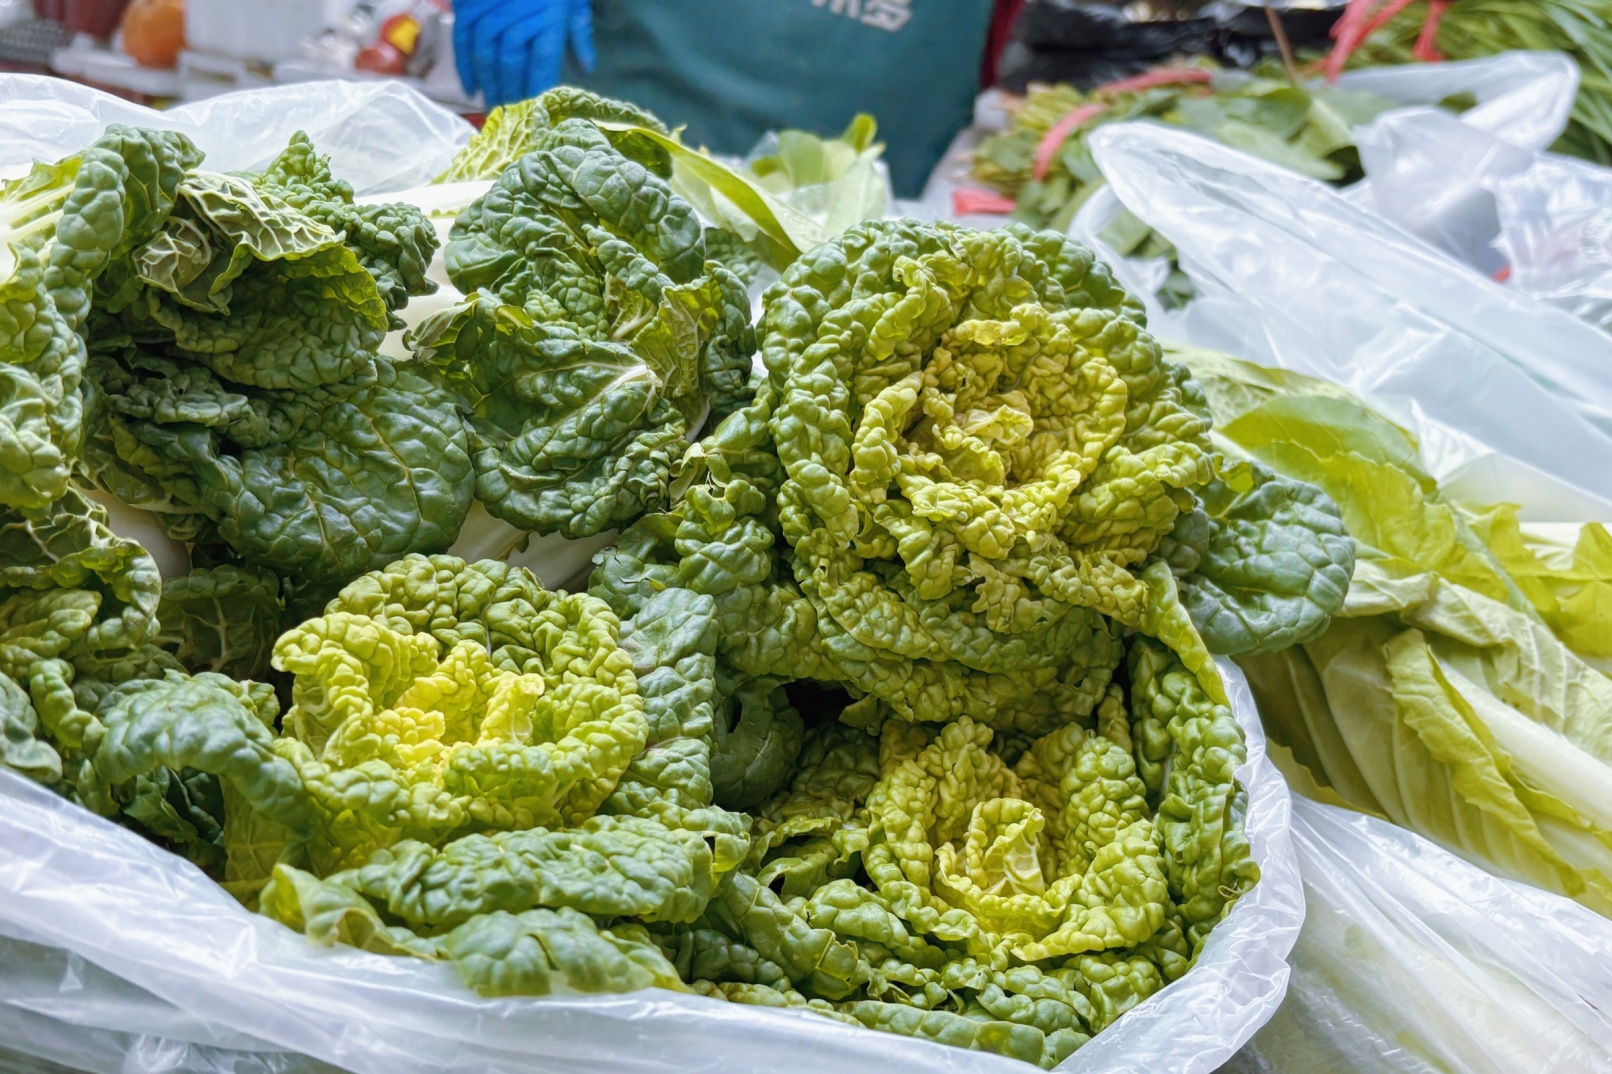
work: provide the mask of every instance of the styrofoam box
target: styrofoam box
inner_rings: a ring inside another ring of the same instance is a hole
[[[237,0],[188,0],[186,8],[186,34],[188,47],[193,50],[246,59],[274,62],[302,56],[304,42],[316,36],[327,23],[327,0],[259,0],[248,6]]]

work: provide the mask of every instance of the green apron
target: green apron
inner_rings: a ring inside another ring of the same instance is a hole
[[[897,195],[915,196],[954,135],[971,121],[993,0],[593,0],[598,67],[591,77],[570,72],[571,78],[600,93],[644,105],[672,126],[686,125],[685,140],[720,153],[744,155],[765,132],[786,128],[806,129],[822,135],[838,134],[859,110],[875,115]]]

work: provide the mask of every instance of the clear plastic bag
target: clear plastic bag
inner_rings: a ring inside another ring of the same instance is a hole
[[[786,1069],[799,1074],[870,1074],[892,1070],[1010,1074],[1028,1069],[1015,1061],[850,1027],[806,1012],[781,1012],[657,990],[621,995],[493,1000],[473,996],[448,965],[310,945],[302,935],[244,909],[191,864],[7,771],[0,770],[0,1040],[14,1052],[109,1074],[200,1072],[207,1074],[318,1074],[326,1064],[358,1074],[499,1074],[615,1071],[624,1074],[669,1074],[716,1050],[725,1074]],[[1299,877],[1288,833],[1290,797],[1271,761],[1245,681],[1234,666],[1222,663],[1234,709],[1248,737],[1249,762],[1239,773],[1250,794],[1246,826],[1263,877],[1214,931],[1192,971],[1128,1013],[1059,1068],[1094,1074],[1208,1074],[1233,1055],[1280,1004],[1289,972],[1285,959],[1304,919]]]
[[[84,148],[111,123],[184,131],[207,154],[206,167],[219,171],[253,170],[269,164],[298,129],[307,132],[320,151],[332,157],[333,170],[362,194],[416,187],[439,175],[474,131],[469,123],[398,81],[315,82],[239,91],[160,112],[78,84],[36,75],[0,75],[0,176],[20,173],[36,160],[55,160]]]
[[[1310,1074],[1321,1071],[1369,1070],[1377,1074],[1514,1074],[1520,1070],[1601,1074],[1612,1070],[1612,922],[1566,899],[1496,877],[1447,853],[1421,837],[1379,819],[1295,797],[1293,830],[1308,907],[1305,928],[1292,954],[1293,976],[1284,1006],[1221,1074]]]
[[[622,995],[491,1000],[474,996],[447,964],[311,946],[303,936],[246,910],[191,864],[7,771],[0,771],[0,1066],[51,1063],[108,1074],[323,1074],[332,1067],[360,1074],[497,1074],[612,1071],[629,1074],[681,1071],[719,1055],[724,1072],[788,1070],[832,1074],[918,1069],[945,1072],[1023,1071],[1015,1061],[850,1027],[806,1012],[781,1012],[659,990]],[[333,83],[245,93],[166,113],[149,112],[65,82],[0,77],[0,168],[63,155],[87,144],[109,122],[146,123],[187,130],[208,153],[213,168],[249,168],[266,162],[298,128],[306,130],[361,192],[407,189],[437,174],[469,128],[406,90]],[[1238,774],[1248,790],[1247,832],[1263,877],[1214,931],[1191,972],[1128,1013],[1069,1060],[1063,1069],[1108,1074],[1208,1074],[1232,1055],[1279,1005],[1289,973],[1285,960],[1302,922],[1302,895],[1288,834],[1288,789],[1268,759],[1250,695],[1240,674],[1229,663],[1221,668],[1248,740],[1249,762]]]
[[[1337,192],[1199,138],[1154,126],[1130,125],[1100,131],[1094,152],[1110,183],[1112,202],[1077,219],[1079,234],[1094,241],[1109,214],[1128,208],[1174,244],[1199,296],[1182,310],[1149,309],[1157,334],[1344,383],[1417,433],[1424,462],[1449,498],[1473,504],[1518,503],[1524,520],[1611,519],[1612,339],[1545,304],[1506,289]],[[1612,922],[1565,899],[1495,876],[1390,823],[1295,796],[1293,831],[1306,893],[1307,923],[1292,956],[1293,978],[1283,1007],[1222,1074],[1310,1074],[1317,1071],[1371,1070],[1394,1074],[1505,1074],[1520,1070],[1612,1071]],[[1146,286],[1157,265],[1119,262],[1115,267],[1128,287]]]
[[[1094,155],[1109,181],[1110,199],[1076,219],[1076,236],[1095,245],[1131,289],[1147,293],[1149,266],[1124,262],[1101,244],[1104,214],[1125,207],[1173,243],[1198,296],[1182,310],[1150,309],[1150,323],[1157,334],[1336,381],[1369,398],[1399,422],[1421,433],[1437,478],[1458,483],[1463,470],[1480,470],[1518,493],[1517,503],[1540,502],[1544,517],[1565,517],[1546,501],[1612,500],[1612,338],[1559,310],[1499,285],[1326,186],[1188,133],[1153,125],[1129,124],[1103,128],[1093,136]]]
[[[1510,144],[1528,150],[1542,150],[1554,142],[1565,130],[1578,89],[1580,71],[1571,58],[1561,53],[1516,51],[1484,59],[1435,64],[1417,64],[1368,68],[1345,73],[1339,85],[1392,100],[1405,108],[1434,106],[1451,98],[1469,95],[1476,103],[1460,115],[1459,121],[1471,128],[1504,138]],[[1368,135],[1376,125],[1404,117],[1401,113],[1385,113],[1364,130]]]
[[[1433,65],[1421,64],[1363,69],[1344,74],[1341,87],[1373,94],[1401,105],[1355,131],[1366,179],[1341,192],[1343,199],[1392,223],[1490,276],[1497,274],[1508,262],[1494,244],[1502,229],[1497,201],[1500,186],[1532,165],[1566,127],[1579,82],[1578,67],[1560,53],[1514,52],[1486,59]],[[1117,208],[1112,194],[1104,190],[1084,209],[1077,233],[1098,233],[1091,220],[1111,220]],[[1458,116],[1437,105],[1455,96],[1468,96],[1476,103]]]
[[[1500,232],[1497,246],[1511,272],[1507,285],[1557,307],[1604,330],[1612,331],[1612,169],[1542,153],[1524,170],[1498,180],[1494,188]]]
[[[1441,89],[1479,94],[1480,104],[1458,117],[1435,107],[1407,108],[1384,114],[1357,134],[1366,178],[1350,195],[1353,200],[1486,274],[1497,274],[1506,264],[1493,245],[1501,230],[1496,201],[1496,185],[1525,170],[1565,130],[1580,76],[1572,60],[1563,54],[1519,52],[1487,60],[1429,67],[1435,72],[1458,76],[1463,69],[1482,83],[1467,85],[1452,76]],[[1359,72],[1367,86],[1392,79],[1396,67]]]

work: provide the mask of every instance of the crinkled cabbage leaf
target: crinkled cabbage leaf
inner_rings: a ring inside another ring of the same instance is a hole
[[[629,524],[642,514],[669,507],[670,476],[688,437],[744,402],[753,348],[747,293],[734,274],[707,259],[697,214],[656,173],[620,151],[588,119],[570,118],[543,129],[525,153],[503,170],[491,190],[456,219],[445,254],[447,272],[467,299],[424,320],[409,336],[416,354],[462,402],[473,437],[477,496],[493,515],[525,530],[582,538]]]
[[[1242,647],[1284,644],[1315,631],[1342,602],[1351,552],[1324,494],[1267,478],[1256,493],[1246,472],[1216,456],[1199,389],[1144,330],[1140,311],[1087,249],[1059,235],[1016,227],[987,233],[900,220],[861,225],[806,254],[767,294],[760,332],[767,374],[752,405],[732,416],[692,452],[684,499],[670,514],[644,519],[603,556],[594,584],[625,610],[659,586],[684,585],[717,598],[725,659],[743,675],[836,681],[915,720],[942,721],[961,715],[1038,734],[1094,710],[1120,661],[1122,633],[1134,629],[1167,640],[1217,695],[1220,686],[1194,618],[1219,642]],[[1223,469],[1246,486],[1208,514],[1204,497]]]

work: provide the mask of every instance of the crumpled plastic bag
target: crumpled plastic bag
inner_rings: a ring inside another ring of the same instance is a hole
[[[0,1069],[50,1062],[100,1074],[326,1074],[332,1068],[360,1074],[594,1074],[669,1074],[719,1062],[724,1073],[871,1074],[920,1069],[945,1074],[1012,1074],[1029,1068],[1010,1059],[854,1028],[805,1012],[783,1012],[658,990],[621,995],[492,1000],[472,995],[449,965],[311,945],[304,937],[242,907],[191,864],[7,771],[0,770]],[[469,128],[430,102],[397,85],[323,83],[241,93],[164,113],[149,112],[66,82],[0,76],[0,170],[76,151],[113,121],[184,129],[207,151],[213,168],[253,168],[273,157],[295,129],[305,129],[361,193],[408,189],[439,173]],[[1288,974],[1285,959],[1302,924],[1303,900],[1288,834],[1289,795],[1269,760],[1247,685],[1234,665],[1221,669],[1248,741],[1248,762],[1238,773],[1248,792],[1247,833],[1263,877],[1213,932],[1192,971],[1131,1011],[1066,1062],[1061,1070],[1109,1074],[1208,1074],[1238,1050],[1281,1002]]]
[[[659,990],[609,996],[487,999],[470,994],[449,964],[313,946],[301,935],[242,907],[191,864],[7,771],[0,770],[0,1067],[8,1050],[101,1074],[323,1074],[327,1065],[358,1074],[590,1074],[605,1067],[620,1074],[673,1074],[718,1053],[724,1074],[786,1070],[796,1074],[870,1074],[919,1069],[940,1074],[1011,1074],[1031,1069],[1013,1060],[850,1027],[806,1012],[781,1012]],[[1290,794],[1270,760],[1245,679],[1224,661],[1220,668],[1248,743],[1248,763],[1238,772],[1250,795],[1246,826],[1263,877],[1212,933],[1195,967],[1184,977],[1130,1011],[1058,1068],[1091,1074],[1208,1074],[1234,1054],[1281,1003],[1289,972],[1285,960],[1303,921],[1303,903],[1289,830]]]
[[[1361,156],[1368,178],[1347,194],[1353,200],[1468,265],[1504,281],[1510,289],[1535,297],[1603,329],[1612,329],[1612,169],[1547,152],[1565,126],[1578,82],[1577,66],[1560,54],[1514,53],[1476,64],[1508,64],[1513,71],[1493,70],[1497,86],[1514,86],[1457,118],[1436,108],[1404,109],[1385,114],[1359,133]],[[1365,79],[1390,75],[1394,68],[1358,72]],[[1475,64],[1451,64],[1429,68],[1453,70]]]
[[[21,173],[36,160],[54,160],[88,146],[111,123],[184,131],[206,154],[206,168],[218,171],[256,170],[265,166],[283,150],[296,130],[306,131],[320,151],[331,156],[333,170],[361,195],[422,185],[441,173],[474,131],[470,123],[396,80],[310,82],[235,92],[158,112],[89,87],[46,76],[0,74],[0,176]]]
[[[1360,394],[1420,436],[1434,476],[1457,493],[1471,475],[1540,513],[1521,516],[1555,519],[1582,514],[1586,496],[1612,506],[1612,338],[1564,312],[1495,282],[1328,187],[1184,131],[1140,123],[1106,126],[1093,135],[1093,150],[1113,194],[1111,209],[1126,208],[1173,243],[1198,296],[1181,310],[1163,310],[1151,298],[1159,266],[1119,258],[1100,239],[1107,222],[1099,211],[1081,212],[1072,230],[1113,265],[1123,284],[1150,302],[1150,325],[1157,335],[1333,380]]]
[[[1513,1074],[1536,1071],[1607,1074],[1612,1068],[1612,922],[1564,898],[1496,877],[1385,821],[1295,796],[1292,823],[1308,909],[1305,926],[1291,957],[1293,977],[1282,1008],[1221,1074],[1313,1074],[1324,1071],[1370,1071],[1374,1074]]]
[[[1501,185],[1539,159],[1566,127],[1581,76],[1574,61],[1559,53],[1518,51],[1473,61],[1367,68],[1344,73],[1340,87],[1370,93],[1400,105],[1354,131],[1367,178],[1339,192],[1346,201],[1392,223],[1487,275],[1501,274],[1508,262],[1495,243],[1502,230],[1498,202]],[[1074,229],[1077,234],[1095,233],[1119,211],[1118,200],[1105,188],[1088,203]],[[1459,95],[1476,102],[1458,116],[1438,105]],[[1155,264],[1145,275],[1166,271]],[[1513,280],[1515,289],[1535,293]]]
[[[1604,330],[1612,331],[1612,169],[1549,154],[1539,154],[1524,169],[1496,180],[1493,188],[1500,232],[1494,248],[1503,256],[1510,274],[1508,286],[1559,308]]]
[[[1342,383],[1418,434],[1424,463],[1450,498],[1472,504],[1517,503],[1523,520],[1612,519],[1612,339],[1550,305],[1510,290],[1336,191],[1194,136],[1134,123],[1099,131],[1093,148],[1115,200],[1174,243],[1198,297],[1178,311],[1150,304],[1150,325],[1159,335]],[[1305,887],[1307,918],[1291,959],[1293,976],[1285,1004],[1221,1074],[1293,1074],[1361,1070],[1391,1074],[1510,1074],[1517,1071],[1612,1072],[1612,922],[1559,896],[1503,880],[1388,822],[1307,799],[1326,790],[1295,788],[1292,829]],[[1154,264],[1116,261],[1121,281],[1144,294]],[[1083,212],[1075,233],[1100,245],[1103,217]]]
[[[1496,188],[1508,178],[1526,170],[1565,130],[1579,82],[1578,66],[1564,54],[1517,52],[1486,60],[1429,67],[1452,76],[1463,72],[1489,83],[1489,98],[1459,117],[1435,107],[1409,108],[1386,113],[1357,133],[1366,180],[1350,192],[1352,200],[1487,274],[1499,273],[1507,264],[1494,242],[1501,232]],[[1391,77],[1396,68],[1381,68],[1359,72],[1368,85]],[[1477,92],[1476,86],[1462,86],[1459,92]]]

